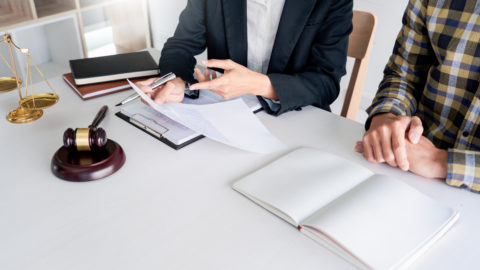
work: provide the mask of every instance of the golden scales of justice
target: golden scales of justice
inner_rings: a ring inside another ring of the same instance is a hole
[[[9,122],[14,123],[26,123],[34,121],[40,118],[43,114],[43,110],[52,106],[59,100],[59,96],[55,92],[52,87],[33,60],[30,54],[29,49],[21,48],[13,42],[11,35],[9,33],[5,33],[0,41],[0,43],[5,42],[7,45],[9,50],[11,61],[11,66],[5,57],[0,52],[0,56],[14,75],[14,77],[10,76],[0,77],[0,93],[18,89],[18,92],[20,99],[18,108],[10,112],[6,117]],[[27,63],[27,69],[25,81],[25,93],[23,96],[21,87],[22,81],[18,76],[13,53],[13,49],[15,49],[26,55]],[[32,79],[32,75],[31,66],[32,64],[52,91],[51,93],[46,93],[34,94]]]

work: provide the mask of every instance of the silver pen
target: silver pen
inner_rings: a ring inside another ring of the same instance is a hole
[[[152,89],[154,89],[176,78],[176,76],[174,73],[170,72],[160,77],[154,81],[151,85]],[[123,100],[119,103],[114,106],[120,106],[130,102],[140,97],[137,93],[134,93]]]

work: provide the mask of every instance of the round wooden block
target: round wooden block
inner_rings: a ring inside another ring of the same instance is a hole
[[[73,148],[67,148],[63,146],[59,148],[52,158],[51,167],[52,172],[58,177],[65,180],[79,182],[90,181],[103,178],[112,174],[121,168],[125,162],[126,158],[123,150],[120,145],[114,141],[109,139],[104,147],[100,150],[80,152]]]

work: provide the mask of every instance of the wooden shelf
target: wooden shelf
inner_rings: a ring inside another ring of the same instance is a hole
[[[34,0],[36,10],[38,18],[71,10],[73,10],[76,8],[75,4],[75,0]]]
[[[109,47],[111,52],[106,54],[133,52],[151,47],[149,26],[148,19],[148,14],[146,10],[146,1],[130,0],[116,0],[98,1],[82,0],[79,5],[90,4],[96,6],[83,7],[81,12],[82,28],[85,36],[98,35],[94,33],[99,30],[105,39],[110,39]],[[89,43],[89,40],[86,40],[86,47],[95,51],[95,46],[101,46],[102,44]]]
[[[32,9],[29,3],[29,0],[0,0],[0,27],[2,27],[26,21],[33,20],[34,18],[32,13]]]
[[[91,38],[87,40],[86,35],[100,27],[109,27],[110,44],[106,47],[114,47],[114,53],[121,53],[137,51],[151,47],[149,21],[147,9],[147,0],[0,0],[0,33],[6,31],[10,32],[22,28],[70,15],[75,15],[78,19],[78,30],[81,36],[81,45],[84,55],[88,57],[88,52],[92,47],[96,46],[96,42],[91,43]]]
[[[123,53],[137,51],[148,47],[146,42],[147,38],[148,22],[143,14],[143,10],[142,5],[140,5],[135,1],[127,1],[129,2],[117,3],[109,6],[108,11],[110,22],[112,26],[114,43],[118,53]],[[124,18],[130,18],[127,20]]]
[[[112,2],[112,0],[79,0],[80,8],[82,8],[87,7],[99,4],[103,4],[105,3]]]
[[[0,0],[0,36],[5,32],[11,33],[14,41],[21,47],[30,49],[31,55],[35,60],[47,77],[69,72],[69,60],[81,58],[89,56],[89,50],[95,56],[130,52],[151,48],[149,22],[147,8],[147,0]],[[26,64],[22,54],[16,53],[17,70],[23,79],[26,73]],[[0,58],[0,77],[12,73]],[[10,61],[7,48],[0,42],[0,52]],[[33,80],[41,79],[34,76]]]
[[[73,14],[67,14],[67,15],[46,20],[14,29],[10,31],[12,38],[16,44],[22,48],[28,48],[31,56],[34,61],[40,68],[41,72],[45,75],[47,79],[69,71],[69,60],[81,58],[84,56],[77,17]],[[14,56],[18,73],[21,79],[26,78],[27,70],[27,59],[24,53],[14,49]],[[32,78],[34,82],[43,80],[32,64]],[[1,43],[0,50],[10,64],[11,60],[5,46],[5,43]],[[0,71],[1,70],[10,74],[13,72],[8,72],[8,68],[2,59]]]

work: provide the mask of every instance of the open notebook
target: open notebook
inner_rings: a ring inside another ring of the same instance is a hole
[[[235,182],[233,188],[260,205],[298,228],[303,233],[333,251],[361,269],[396,269],[406,267],[450,228],[458,218],[458,212],[434,200],[404,183],[384,175],[377,175],[357,164],[332,154],[309,148],[299,148]]]

